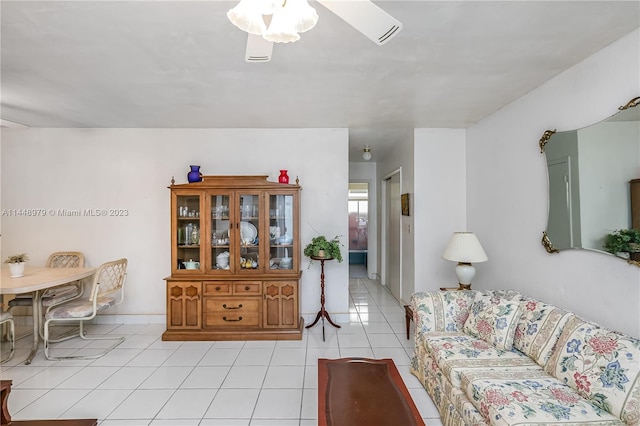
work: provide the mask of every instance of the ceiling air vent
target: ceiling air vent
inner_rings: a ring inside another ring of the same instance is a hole
[[[248,35],[245,53],[245,62],[266,62],[270,61],[272,55],[273,47],[273,43],[266,40],[262,38],[262,36],[250,34]]]
[[[318,2],[341,18],[360,32],[377,44],[383,45],[395,36],[402,28],[402,24],[396,19],[370,1],[358,0],[345,1],[343,0],[318,0]]]
[[[395,25],[390,29],[382,36],[378,38],[378,42],[382,45],[382,44],[386,43],[386,41],[394,36],[396,32],[400,30],[401,28]]]

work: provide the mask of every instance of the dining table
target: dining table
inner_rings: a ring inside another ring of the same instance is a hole
[[[91,267],[65,268],[33,267],[26,267],[23,277],[12,277],[9,268],[1,268],[0,294],[3,299],[8,295],[13,295],[31,293],[32,297],[33,333],[33,342],[31,351],[24,363],[28,365],[31,363],[37,352],[39,344],[40,336],[41,313],[40,308],[42,294],[46,289],[85,278],[95,274],[97,268]]]

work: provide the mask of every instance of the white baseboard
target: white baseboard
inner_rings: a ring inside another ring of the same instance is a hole
[[[103,315],[99,315],[91,322],[95,324],[166,324],[166,315],[129,315],[123,314],[109,315],[105,314]],[[350,322],[350,313],[330,313],[331,319],[335,322],[341,324],[345,324]],[[17,316],[14,318],[17,325],[32,325],[32,318],[29,314],[24,316]],[[309,324],[315,320],[317,313],[312,314],[302,314],[306,325]]]
[[[90,322],[94,324],[166,324],[166,315],[108,315],[99,315]],[[22,315],[13,317],[16,325],[33,325],[33,317],[30,315]]]
[[[99,324],[166,324],[166,315],[99,315],[94,319],[94,323]]]

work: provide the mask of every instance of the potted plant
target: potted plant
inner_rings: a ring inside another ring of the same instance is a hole
[[[334,259],[341,263],[343,260],[340,247],[342,245],[339,240],[339,235],[329,240],[325,236],[321,235],[316,237],[312,238],[311,242],[305,247],[303,252],[305,256],[312,257],[316,257],[330,259]]]
[[[605,238],[604,247],[606,251],[613,254],[622,253],[633,253],[640,252],[640,229],[620,229],[606,235]]]
[[[10,269],[11,277],[21,277],[24,275],[25,263],[28,259],[28,255],[25,253],[21,253],[23,254],[13,255],[9,257],[3,262],[9,264]]]

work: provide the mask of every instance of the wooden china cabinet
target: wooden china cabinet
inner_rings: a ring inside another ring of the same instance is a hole
[[[171,275],[166,277],[167,329],[163,334],[163,340],[244,340],[301,339],[304,324],[299,312],[300,250],[300,185],[268,182],[266,176],[204,176],[201,182],[171,185]]]

